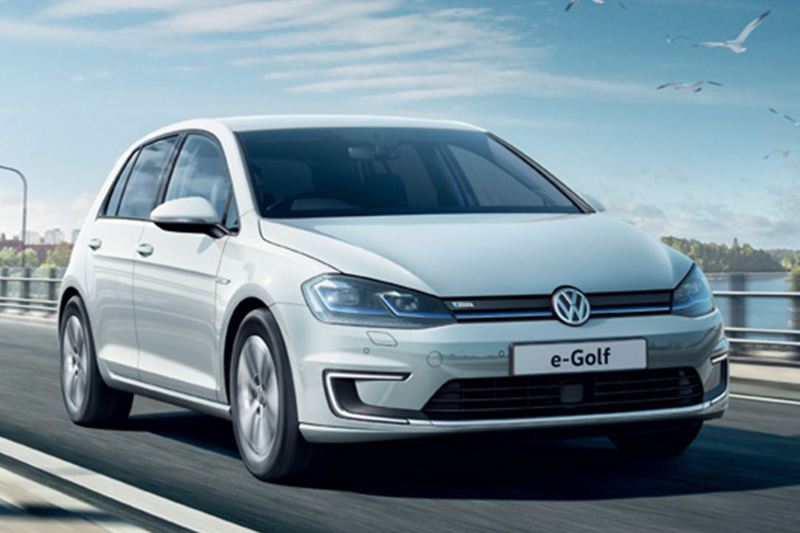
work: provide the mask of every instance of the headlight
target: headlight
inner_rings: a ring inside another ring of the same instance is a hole
[[[712,312],[714,308],[713,298],[711,289],[704,275],[698,266],[694,265],[688,274],[673,293],[672,309],[673,313],[690,317],[698,317]]]
[[[324,275],[307,281],[303,286],[304,296],[314,316],[322,322],[345,325],[371,327],[406,328],[426,328],[450,323],[454,321],[453,316],[440,300],[417,292],[373,281],[342,275]]]

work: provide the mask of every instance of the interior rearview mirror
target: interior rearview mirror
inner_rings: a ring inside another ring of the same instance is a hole
[[[227,229],[219,223],[218,216],[214,208],[209,201],[201,197],[189,197],[166,201],[151,212],[151,220],[160,228],[166,231],[182,233],[196,233],[205,234],[215,238],[219,238],[230,233]]]

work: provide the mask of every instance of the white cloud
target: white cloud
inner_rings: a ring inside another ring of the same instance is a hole
[[[84,74],[75,74],[71,76],[71,80],[78,83],[100,80],[107,79],[111,77],[111,72],[104,70],[97,70]]]
[[[53,18],[71,18],[111,14],[135,11],[144,11],[165,12],[200,4],[197,0],[67,0],[59,0],[42,10],[42,16]]]
[[[800,193],[788,189],[771,191],[777,208],[769,212],[757,213],[735,209],[712,201],[686,200],[658,206],[638,201],[629,196],[603,198],[603,202],[610,213],[619,217],[657,238],[667,235],[697,239],[702,241],[731,242],[736,237],[755,246],[767,248],[776,247],[800,248],[800,212],[795,207],[800,204]]]
[[[228,62],[240,67],[262,66],[253,74],[273,83],[277,89],[299,94],[352,93],[362,103],[373,101],[399,103],[467,96],[514,94],[543,98],[570,97],[656,101],[680,101],[701,104],[748,104],[735,95],[705,93],[688,95],[657,92],[651,83],[552,73],[544,61],[552,49],[532,46],[527,32],[506,23],[509,18],[502,8],[438,8],[433,3],[409,0],[273,0],[267,1],[237,0],[57,0],[27,19],[0,19],[0,39],[23,39],[61,42],[70,44],[167,50],[172,54],[213,50],[227,55],[238,54]],[[113,31],[83,24],[75,18],[131,12],[146,12],[148,16]],[[100,78],[91,74],[75,73],[75,82]],[[391,62],[392,70],[382,68],[378,62]],[[433,67],[419,65],[423,55]],[[353,72],[362,67],[365,73]]]
[[[177,13],[154,24],[155,29],[161,31],[194,34],[235,32],[239,33],[293,26],[305,26],[323,23],[345,21],[388,11],[401,4],[396,0],[375,0],[368,2],[358,2],[350,0],[341,0],[334,2],[327,0],[274,0],[269,2],[259,1],[243,2],[209,8],[188,10]]]
[[[79,228],[85,219],[95,198],[95,194],[87,193],[81,193],[71,202],[52,202],[36,199],[34,195],[29,198],[27,220],[28,230],[43,233],[46,229],[59,228],[67,234],[73,229]],[[8,236],[19,235],[21,230],[22,202],[21,193],[17,188],[3,185],[0,189],[0,233],[4,233]]]

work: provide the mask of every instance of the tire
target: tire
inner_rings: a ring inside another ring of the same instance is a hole
[[[288,480],[298,478],[308,469],[314,449],[302,436],[299,431],[296,399],[288,356],[279,328],[272,314],[267,309],[258,309],[247,315],[238,330],[232,355],[229,376],[229,392],[234,433],[241,457],[247,469],[258,479],[269,481]]]
[[[619,451],[629,456],[647,458],[660,458],[664,459],[676,457],[692,444],[702,427],[703,421],[697,422],[687,422],[670,428],[626,434],[611,435],[610,439]]]
[[[85,308],[81,299],[76,296],[69,300],[62,315],[59,331],[61,361],[60,369],[62,397],[68,414],[71,420],[78,425],[103,427],[114,426],[126,420],[131,410],[133,398],[133,394],[109,388],[103,380],[97,367],[96,352],[91,328]]]

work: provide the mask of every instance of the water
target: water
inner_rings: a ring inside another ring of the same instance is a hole
[[[730,317],[730,304],[731,298],[717,297],[715,301],[723,313],[726,325],[733,326],[744,326],[758,328],[786,329],[790,326],[791,301],[787,298],[746,298],[745,324],[733,324]],[[783,273],[746,273],[744,291],[776,291],[781,292],[792,291],[788,276]],[[731,286],[731,274],[709,274],[708,278],[713,290],[738,290]]]

